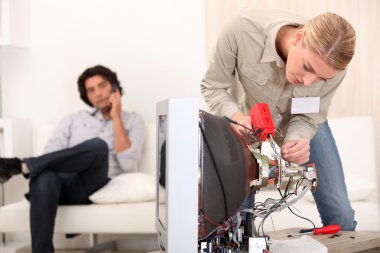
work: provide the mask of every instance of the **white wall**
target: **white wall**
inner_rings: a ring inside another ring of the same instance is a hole
[[[203,0],[62,0],[30,0],[30,42],[28,48],[0,47],[2,98],[3,118],[29,118],[34,128],[42,124],[56,122],[69,113],[88,107],[80,100],[77,90],[77,77],[88,67],[98,64],[108,66],[117,73],[125,92],[122,100],[124,109],[138,111],[147,122],[155,122],[155,103],[169,97],[181,97],[200,96],[199,87],[204,68],[204,33]],[[6,199],[8,204],[23,198],[22,193],[27,189],[27,181],[18,177],[7,185]],[[139,244],[149,245],[144,238]],[[24,8],[25,4],[18,7]],[[131,246],[137,248],[142,246]]]
[[[123,100],[123,109],[139,111],[147,122],[154,122],[155,103],[168,97],[199,96],[199,86],[203,70],[204,41],[203,20],[203,2],[199,0],[192,1],[182,0],[145,0],[141,1],[119,0],[30,0],[31,19],[30,24],[30,47],[25,49],[13,48],[1,48],[1,72],[3,116],[29,118],[36,122],[48,122],[55,121],[72,112],[86,107],[79,98],[76,83],[77,77],[85,68],[98,64],[102,64],[116,71],[125,89]]]
[[[180,97],[199,96],[199,86],[203,71],[204,39],[203,0],[188,1],[184,0],[147,0],[141,1],[119,0],[29,0],[30,23],[30,42],[28,48],[0,47],[1,73],[0,71],[2,95],[1,100],[4,118],[26,118],[31,120],[34,129],[45,124],[55,123],[68,114],[83,108],[89,108],[80,100],[76,82],[78,77],[87,67],[99,64],[107,66],[116,71],[124,89],[125,94],[122,98],[124,109],[138,111],[147,122],[155,122],[155,103],[169,97]],[[6,186],[11,189],[6,196],[6,204],[23,198],[20,193],[26,186],[21,187],[18,182],[11,182]],[[19,8],[26,7],[22,3]]]

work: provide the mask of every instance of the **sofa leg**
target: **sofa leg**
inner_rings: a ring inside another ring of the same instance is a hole
[[[1,246],[5,245],[6,241],[5,233],[0,233],[0,246]]]
[[[104,243],[99,244],[98,242],[98,238],[96,234],[89,234],[90,240],[90,248],[85,251],[85,253],[96,253],[108,250],[109,251],[115,251],[117,250],[117,246],[116,241],[112,241]]]
[[[3,183],[0,183],[0,207],[4,206],[5,202],[5,196],[4,187]],[[5,233],[1,233],[0,231],[0,247],[3,247],[4,246],[6,242]]]

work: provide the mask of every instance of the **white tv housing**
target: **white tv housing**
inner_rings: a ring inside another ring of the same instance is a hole
[[[161,253],[193,253],[198,251],[198,154],[199,122],[199,99],[195,98],[174,98],[158,102],[156,107],[157,123],[157,175],[156,186],[157,190],[156,215],[156,227],[158,234],[158,241]]]

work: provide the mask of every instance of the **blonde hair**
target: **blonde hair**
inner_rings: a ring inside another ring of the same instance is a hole
[[[303,40],[303,44],[307,47],[325,58],[327,64],[331,65],[335,69],[339,71],[344,70],[354,55],[356,35],[354,30],[350,23],[342,17],[336,14],[327,12],[319,15],[311,19],[303,25],[303,29],[304,35]]]

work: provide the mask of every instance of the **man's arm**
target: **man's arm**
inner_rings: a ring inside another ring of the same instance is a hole
[[[129,148],[120,151],[116,151],[116,141],[115,144],[115,149],[117,160],[120,166],[123,171],[129,171],[135,167],[140,159],[144,142],[146,126],[142,118],[136,113],[130,113],[128,119],[124,120],[124,129],[125,134],[129,140],[130,145]],[[115,142],[117,137],[115,132]],[[126,123],[128,120],[128,126]]]
[[[119,90],[118,90],[111,94],[110,100],[111,108],[110,114],[113,121],[114,129],[114,144],[115,152],[118,153],[129,149],[132,145],[123,123],[121,116],[121,96]]]
[[[111,96],[110,101],[111,105],[111,109],[110,114],[113,121],[114,129],[114,147],[117,159],[122,170],[126,171],[130,170],[136,166],[140,158],[142,150],[144,140],[145,132],[145,123],[139,115],[135,113],[130,114],[130,119],[122,119],[121,102],[121,96],[119,91],[115,91]]]

